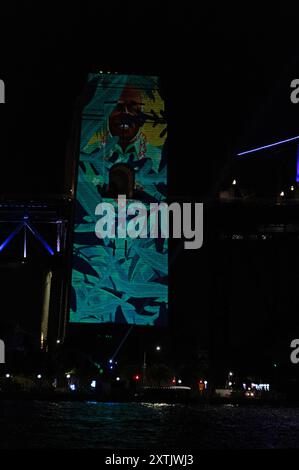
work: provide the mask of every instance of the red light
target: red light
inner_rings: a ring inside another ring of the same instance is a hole
[[[175,384],[176,383],[176,379],[174,377],[172,380],[172,384]]]
[[[136,381],[139,381],[140,380],[140,376],[139,375],[136,375],[132,378]]]

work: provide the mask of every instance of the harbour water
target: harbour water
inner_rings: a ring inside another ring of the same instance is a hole
[[[299,408],[258,406],[218,405],[190,405],[154,403],[113,403],[79,402],[14,401],[2,400],[0,404],[1,449],[10,448],[32,449],[47,448],[82,449],[92,448],[105,449],[144,449],[149,450],[160,449],[182,451],[189,449],[236,449],[299,448]]]

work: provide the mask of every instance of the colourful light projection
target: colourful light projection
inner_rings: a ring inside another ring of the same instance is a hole
[[[166,137],[167,133],[164,103],[161,93],[158,78],[153,76],[118,75],[97,73],[89,75],[82,105],[80,149],[76,195],[76,210],[75,214],[70,321],[78,323],[104,323],[111,322],[144,325],[165,325],[167,321],[168,284],[168,244],[166,239],[97,238],[95,234],[95,226],[98,220],[95,209],[100,202],[115,202],[119,194],[126,195],[128,202],[141,201],[146,205],[150,203],[163,201],[166,197],[167,169],[166,164]]]

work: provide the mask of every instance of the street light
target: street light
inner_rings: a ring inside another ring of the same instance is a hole
[[[146,379],[146,366],[147,368],[146,361],[147,352],[148,351],[144,350],[143,363],[143,367],[142,382],[144,386]],[[161,351],[161,347],[160,345],[156,345],[155,350],[157,351]]]
[[[143,362],[143,368],[142,381],[143,385],[145,384],[146,368],[146,351],[144,351]]]

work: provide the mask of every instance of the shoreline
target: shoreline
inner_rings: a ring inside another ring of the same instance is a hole
[[[78,392],[74,393],[65,392],[25,392],[0,392],[0,401],[18,400],[19,401],[41,401],[64,402],[89,402],[87,401],[102,403],[143,403],[141,402],[156,403],[183,404],[188,405],[209,405],[213,406],[220,405],[251,406],[266,406],[289,407],[299,407],[299,399],[289,399],[285,397],[277,398],[272,397],[260,398],[254,398],[250,399],[241,397],[231,398],[225,398],[214,396],[192,397],[162,396],[150,396],[127,394],[102,394]]]

